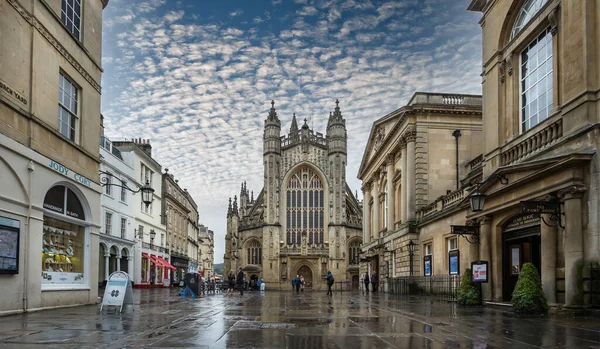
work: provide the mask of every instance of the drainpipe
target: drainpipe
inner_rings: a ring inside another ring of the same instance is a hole
[[[458,191],[460,183],[459,178],[459,149],[458,140],[460,136],[461,138],[461,130],[457,129],[453,131],[452,136],[454,136],[456,141],[456,188]]]

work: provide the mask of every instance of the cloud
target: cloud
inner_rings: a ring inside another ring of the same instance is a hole
[[[228,197],[239,194],[239,183],[245,180],[257,196],[262,187],[262,146],[263,124],[273,98],[282,123],[282,134],[288,133],[293,112],[301,119],[307,118],[316,131],[325,133],[328,116],[338,97],[347,125],[349,139],[347,179],[353,190],[361,188],[356,176],[372,121],[402,106],[416,90],[463,93],[480,93],[481,35],[477,15],[466,12],[466,0],[354,1],[330,1],[319,0],[290,6],[286,5],[257,11],[250,4],[227,10],[203,4],[202,10],[186,2],[179,4],[162,1],[133,1],[125,6],[108,6],[104,14],[104,62],[102,111],[105,118],[105,135],[114,138],[151,138],[154,157],[188,189],[199,206],[200,221],[216,233],[216,263],[221,260]],[[427,15],[429,8],[436,8],[436,16]]]

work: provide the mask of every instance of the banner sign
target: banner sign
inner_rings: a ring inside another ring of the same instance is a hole
[[[428,256],[424,256],[424,276],[431,276],[432,274],[432,264],[431,255],[426,255]]]
[[[487,283],[488,281],[488,262],[486,261],[476,261],[471,263],[471,268],[473,280],[474,283]]]
[[[100,310],[101,312],[104,306],[116,306],[120,308],[119,312],[121,312],[124,304],[129,304],[133,305],[133,297],[131,283],[127,273],[121,271],[117,271],[112,273],[109,277],[105,290]]]
[[[459,257],[459,250],[453,250],[449,252],[449,274],[452,275],[457,275],[460,273],[459,268],[460,268]]]

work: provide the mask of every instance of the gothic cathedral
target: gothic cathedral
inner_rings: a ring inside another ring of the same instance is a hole
[[[362,241],[362,208],[346,182],[347,146],[347,134],[344,121],[337,100],[334,112],[330,113],[325,136],[310,129],[305,121],[300,130],[294,113],[289,134],[281,136],[281,123],[274,107],[274,101],[264,125],[263,145],[264,187],[255,200],[243,182],[238,202],[237,196],[229,202],[224,262],[226,275],[232,269],[235,273],[241,266],[251,283],[261,278],[270,288],[289,287],[291,279],[297,275],[304,276],[306,287],[319,290],[326,288],[324,278],[328,270],[332,272],[336,281],[354,281],[357,288],[360,245]]]

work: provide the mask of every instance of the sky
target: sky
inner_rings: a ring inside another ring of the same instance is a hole
[[[481,29],[478,24],[481,14],[465,11],[471,0],[340,0],[229,0],[223,1],[111,0],[103,13],[102,106],[106,136],[112,139],[149,138],[153,148],[153,157],[191,193],[199,208],[200,222],[215,232],[215,264],[223,261],[228,198],[239,194],[242,180],[257,195],[262,188],[262,146],[263,124],[273,100],[282,124],[282,135],[289,131],[293,112],[317,131],[324,133],[329,114],[338,98],[349,138],[347,177],[349,186],[360,195],[360,182],[356,177],[371,127],[374,121],[403,106],[416,91],[481,94]]]

